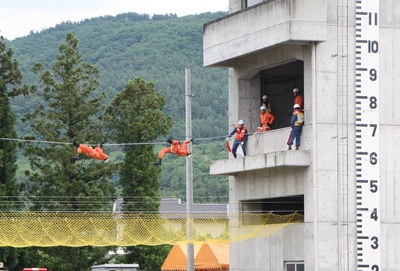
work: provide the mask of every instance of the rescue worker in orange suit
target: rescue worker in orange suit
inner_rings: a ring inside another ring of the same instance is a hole
[[[263,132],[271,130],[271,129],[270,125],[272,124],[275,119],[275,118],[272,114],[268,112],[267,108],[264,105],[260,107],[260,117],[261,127],[258,127],[255,132]]]
[[[267,95],[263,95],[262,98],[262,103],[261,105],[266,107],[266,111],[269,113],[271,113],[271,105],[268,99],[268,96]]]
[[[300,93],[299,89],[298,88],[294,88],[293,90],[293,94],[295,98],[294,99],[294,104],[298,104],[300,107],[302,111],[304,108],[304,98]]]
[[[161,165],[164,154],[170,153],[174,154],[178,156],[186,156],[191,157],[191,153],[188,149],[187,145],[193,141],[193,139],[187,140],[183,142],[182,146],[180,145],[178,140],[172,140],[172,138],[170,138],[166,141],[171,144],[171,146],[160,150],[158,154],[158,159],[155,165]]]
[[[244,126],[244,122],[243,120],[239,120],[238,122],[238,126],[235,128],[233,130],[226,139],[228,141],[231,136],[235,135],[235,140],[232,147],[232,153],[235,159],[237,157],[237,153],[236,152],[239,145],[242,147],[244,156],[246,156],[246,151],[245,144],[247,140],[248,136],[247,128]]]
[[[106,164],[109,160],[109,159],[108,155],[104,153],[102,149],[101,150],[102,145],[99,145],[94,148],[94,149],[91,147],[85,144],[79,144],[79,145],[74,142],[73,144],[74,146],[78,146],[77,151],[78,153],[76,157],[71,158],[71,162],[73,162],[74,164],[75,161],[80,159],[80,154],[84,153],[86,155],[97,160],[100,160],[105,162]]]
[[[298,150],[300,146],[301,138],[302,128],[304,124],[304,114],[301,110],[301,109],[300,105],[296,104],[294,106],[294,111],[291,118],[290,127],[292,128],[289,139],[288,144],[289,148],[287,149],[289,150],[293,149],[291,147],[293,144],[295,139],[296,150]]]

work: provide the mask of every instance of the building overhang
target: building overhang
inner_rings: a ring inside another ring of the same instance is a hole
[[[298,0],[294,1],[290,0],[270,0],[251,7],[228,15],[213,21],[204,25],[203,34],[203,48],[204,66],[209,67],[233,67],[237,65],[237,61],[244,56],[272,48],[278,46],[292,44],[309,44],[312,42],[321,42],[326,40],[327,32],[327,0]]]
[[[282,151],[263,154],[257,155],[212,161],[210,165],[210,175],[234,175],[241,172],[251,171],[279,167],[306,167],[310,166],[311,161],[310,152],[303,150],[293,150],[289,151]]]

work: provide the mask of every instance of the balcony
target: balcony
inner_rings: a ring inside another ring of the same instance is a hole
[[[240,172],[250,171],[278,167],[308,167],[311,163],[310,147],[312,143],[310,141],[311,126],[304,126],[302,134],[301,150],[287,150],[286,140],[290,132],[290,128],[286,128],[274,130],[256,135],[250,135],[247,142],[247,156],[235,158],[230,153],[230,158],[211,162],[210,167],[210,175],[234,175]],[[231,138],[230,145],[232,145],[233,140]]]
[[[294,44],[307,44],[310,42],[321,42],[326,40],[327,30],[327,0],[298,0],[294,1],[290,0],[270,0],[228,15],[213,21],[204,25],[203,42],[203,46],[204,66],[229,67],[233,67],[237,59],[248,54],[267,49],[277,45]]]

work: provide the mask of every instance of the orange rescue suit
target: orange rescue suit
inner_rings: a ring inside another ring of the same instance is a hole
[[[275,119],[275,117],[273,115],[266,111],[262,111],[264,112],[260,112],[260,121],[262,125],[261,127],[260,127],[262,131],[267,131],[271,129],[268,124],[272,124]]]
[[[192,140],[187,140],[183,142],[182,146],[179,145],[179,141],[177,140],[172,140],[172,142],[171,147],[168,147],[160,150],[158,156],[159,159],[163,159],[164,154],[169,153],[175,154],[178,156],[186,156],[190,154],[190,153],[188,150],[187,146],[191,141]]]
[[[99,144],[94,150],[93,148],[89,146],[84,144],[80,144],[78,147],[77,152],[78,150],[78,154],[82,154],[83,153],[88,156],[95,159],[100,160],[104,160],[108,159],[108,155],[105,154]]]
[[[304,98],[301,94],[297,94],[294,100],[294,104],[298,104],[299,105],[301,109],[303,109],[304,103]]]

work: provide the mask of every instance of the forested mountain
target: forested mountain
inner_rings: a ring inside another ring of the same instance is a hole
[[[209,176],[209,161],[227,157],[223,139],[228,133],[227,120],[228,102],[228,78],[227,69],[203,68],[203,54],[202,39],[204,22],[205,23],[226,15],[221,12],[178,17],[172,14],[151,16],[143,14],[130,13],[87,19],[78,23],[64,22],[43,31],[10,41],[7,44],[14,52],[24,78],[23,82],[28,85],[39,85],[38,78],[30,71],[38,61],[48,68],[55,62],[59,45],[63,42],[67,33],[73,34],[79,41],[79,47],[84,59],[99,69],[100,77],[99,93],[106,92],[108,96],[105,100],[105,107],[109,106],[112,100],[124,87],[129,80],[140,77],[149,82],[154,82],[156,91],[161,93],[166,99],[165,113],[172,116],[174,124],[168,135],[181,140],[185,139],[185,67],[191,67],[191,88],[194,95],[192,100],[193,138],[194,198],[196,202],[227,202],[228,191],[226,177]],[[185,159],[170,154],[164,158],[161,180],[162,184],[162,197],[173,196],[185,199]],[[17,121],[16,130],[19,138],[32,135],[32,131],[29,126],[21,122],[21,117],[28,113],[34,104],[41,103],[40,97],[33,93],[25,97],[18,97],[11,100],[11,105]],[[17,178],[23,178],[22,170],[25,166],[24,158],[20,154]],[[157,150],[166,147],[166,145],[159,145]],[[112,151],[118,154],[118,149]],[[166,137],[158,140],[165,141]]]

